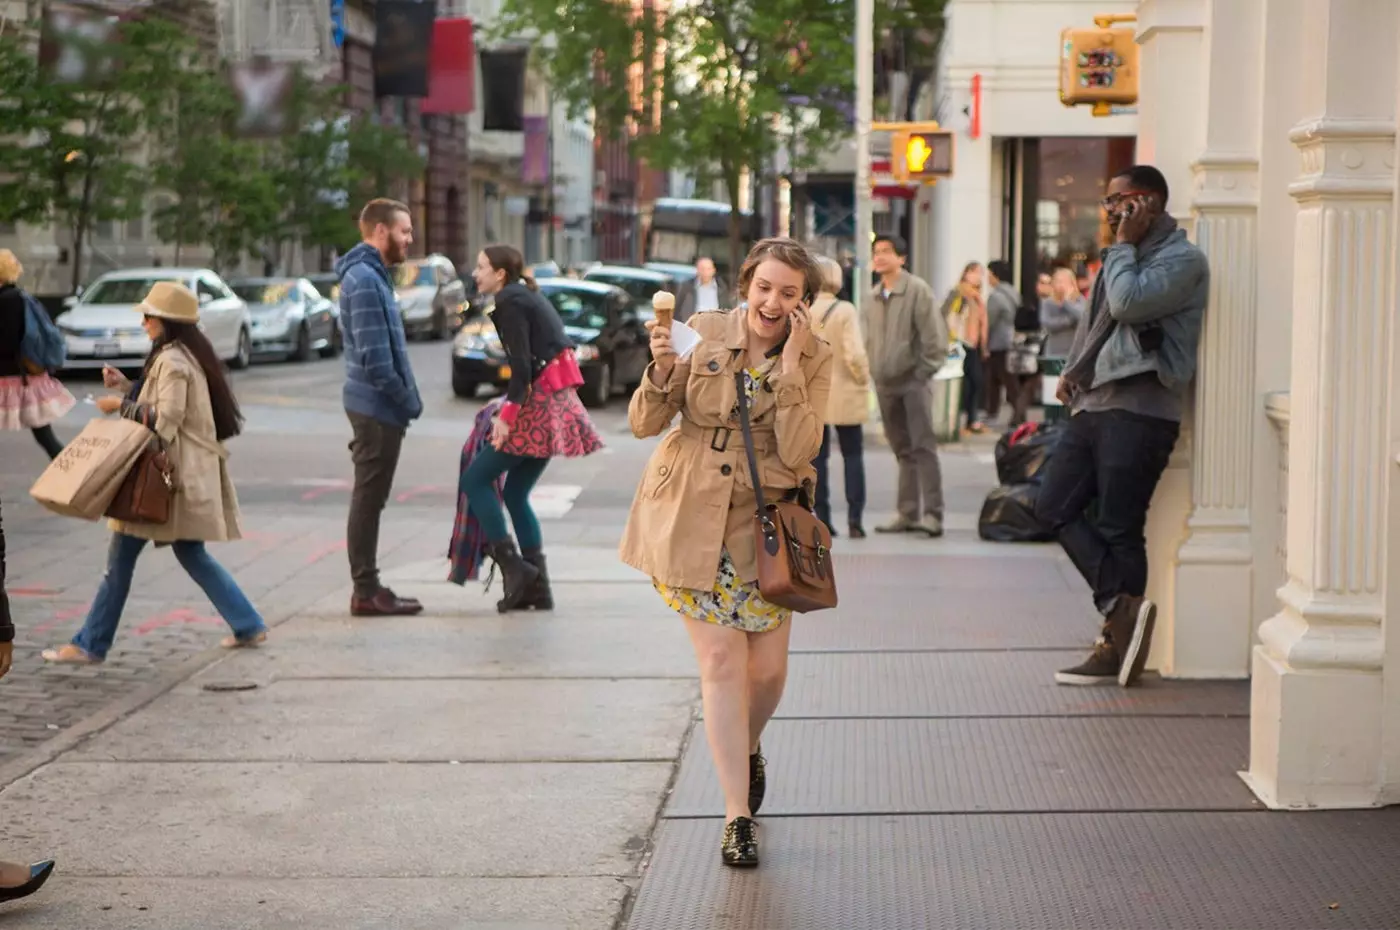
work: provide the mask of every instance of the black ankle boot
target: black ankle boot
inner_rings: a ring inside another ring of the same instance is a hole
[[[497,604],[498,612],[504,613],[519,608],[534,581],[539,577],[539,571],[522,558],[513,539],[508,538],[488,543],[487,553],[501,572],[504,591],[503,596]]]
[[[538,549],[522,550],[522,556],[525,562],[532,566],[538,571],[538,575],[519,605],[519,609],[530,609],[552,611],[554,606],[547,568],[546,558],[542,550]]]

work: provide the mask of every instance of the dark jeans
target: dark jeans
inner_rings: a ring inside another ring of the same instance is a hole
[[[832,432],[835,431],[843,461],[844,484],[849,526],[861,525],[866,498],[866,490],[862,443],[862,425],[825,426],[821,446],[814,464],[817,474],[815,513],[826,525],[831,526],[830,486],[828,480],[829,471],[828,464]]]
[[[979,421],[979,409],[984,405],[984,368],[979,349],[964,343],[964,359],[961,402],[961,409],[966,415],[966,425],[970,426]]]
[[[509,538],[505,515],[495,493],[494,484],[501,474],[507,474],[502,494],[521,551],[538,550],[542,547],[541,527],[529,501],[530,493],[551,460],[510,455],[487,446],[476,454],[467,470],[461,476],[459,490],[467,496],[471,513],[478,519],[489,542],[496,542]]]
[[[1145,540],[1145,522],[1154,491],[1167,465],[1180,429],[1177,422],[1116,410],[1080,413],[1070,418],[1048,463],[1036,506],[1036,516],[1055,531],[1064,550],[1092,589],[1096,607],[1106,615],[1120,595],[1142,596],[1147,588],[1148,566]],[[1092,518],[1086,513],[1092,502],[1098,505]]]
[[[353,438],[349,446],[354,466],[354,480],[347,526],[347,551],[355,593],[362,597],[373,597],[381,588],[377,563],[377,552],[381,515],[390,495],[405,433],[405,429],[360,414],[347,412],[353,431]]]

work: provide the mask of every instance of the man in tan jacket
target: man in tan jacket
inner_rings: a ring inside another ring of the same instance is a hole
[[[876,528],[880,533],[921,533],[934,539],[943,535],[944,503],[936,439],[932,421],[932,380],[947,359],[949,335],[928,283],[904,271],[908,251],[902,240],[894,236],[878,236],[873,243],[872,266],[881,279],[869,294],[866,337],[867,352],[886,437],[899,463],[898,514],[893,522]]]

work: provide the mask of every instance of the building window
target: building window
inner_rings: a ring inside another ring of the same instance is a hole
[[[93,223],[92,230],[92,234],[95,241],[108,242],[114,241],[116,234],[116,228],[115,223],[109,220],[101,220]]]
[[[1100,249],[1109,243],[1108,230],[1099,206],[1108,180],[1132,164],[1136,141],[1131,137],[1055,137],[1038,139],[1038,165],[1025,167],[1037,171],[1036,200],[1034,211],[1038,263],[1042,271],[1061,264],[1073,267],[1097,264]]]
[[[129,241],[139,241],[144,240],[146,233],[146,225],[144,216],[138,216],[127,221],[125,228],[125,238]]]

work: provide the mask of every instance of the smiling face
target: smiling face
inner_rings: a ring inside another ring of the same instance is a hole
[[[747,319],[751,333],[761,342],[774,345],[786,333],[787,317],[800,303],[804,295],[806,280],[802,271],[774,258],[768,258],[757,265],[745,296],[748,304]]]
[[[497,293],[505,284],[506,275],[504,270],[495,269],[491,264],[484,250],[478,254],[477,262],[472,274],[480,294],[489,295]]]

